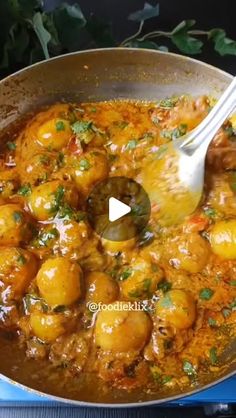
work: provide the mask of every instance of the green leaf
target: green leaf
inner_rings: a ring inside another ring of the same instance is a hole
[[[209,352],[210,361],[212,365],[214,365],[218,362],[217,349],[216,347],[212,347]]]
[[[79,163],[80,170],[82,171],[86,171],[90,169],[91,167],[91,166],[90,162],[86,159],[81,159]]]
[[[59,40],[63,48],[64,48],[68,51],[75,51],[81,48],[81,38],[82,30],[86,24],[86,20],[78,4],[70,5],[64,2],[61,6],[54,10],[53,14],[53,18],[57,32]]]
[[[157,288],[160,290],[162,290],[163,293],[165,293],[171,289],[172,285],[173,284],[165,280],[163,280],[159,283]]]
[[[112,47],[116,46],[116,42],[112,34],[112,28],[110,23],[108,23],[101,19],[93,15],[93,16],[89,17],[87,21],[86,29],[92,38],[94,43],[96,47]]]
[[[127,269],[123,271],[119,276],[119,280],[122,281],[123,281],[129,278],[132,274],[132,269]]]
[[[207,217],[211,218],[215,218],[215,217],[217,214],[216,210],[210,207],[208,207],[204,209],[204,213]]]
[[[189,376],[194,376],[196,375],[196,371],[194,367],[190,361],[186,360],[184,360],[183,363],[183,371]]]
[[[236,280],[233,280],[228,283],[232,286],[236,286]]]
[[[204,288],[200,290],[199,295],[200,299],[204,300],[208,300],[207,301],[211,299],[214,293],[214,291],[212,289],[208,288]]]
[[[10,151],[14,151],[16,148],[16,143],[14,142],[8,141],[6,145],[7,145],[7,147]]]
[[[65,126],[64,122],[59,120],[60,121],[56,121],[55,128],[56,126],[56,131],[63,131],[65,130]]]
[[[137,11],[132,13],[128,16],[128,19],[133,21],[140,22],[154,17],[159,16],[159,3],[158,3],[154,6],[151,5],[147,2],[145,2],[143,9]]]
[[[22,185],[19,189],[17,193],[22,196],[26,196],[30,195],[32,190],[31,191],[31,187],[30,184],[24,184],[26,185]]]
[[[26,259],[24,256],[24,255],[21,254],[17,259],[17,261],[21,266],[25,265],[27,260]]]
[[[189,28],[190,28],[195,24],[195,20],[186,20],[184,21],[183,21],[172,31],[171,36],[171,40],[178,49],[183,53],[192,55],[201,53],[201,49],[203,45],[203,42],[195,38],[191,37],[188,33]]]
[[[222,29],[216,29],[218,28],[210,30],[208,36],[214,43],[214,47],[215,51],[219,53],[221,56],[230,55],[236,55],[236,41],[231,39],[226,36],[226,32]]]
[[[81,120],[83,121],[77,121],[71,125],[71,128],[74,134],[78,134],[83,133],[89,130],[92,126],[92,122],[90,121],[85,121]]]
[[[51,39],[51,35],[48,31],[44,26],[42,18],[42,14],[40,12],[36,12],[38,13],[35,13],[32,20],[29,20],[29,21],[32,25],[35,32],[38,38],[42,48],[44,55],[46,59],[50,58],[49,52],[48,49],[48,44]]]
[[[208,321],[209,326],[214,328],[215,326],[216,328],[217,323],[215,319],[210,317],[209,316]]]

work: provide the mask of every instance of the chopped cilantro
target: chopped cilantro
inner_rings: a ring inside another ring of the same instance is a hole
[[[54,194],[54,204],[51,206],[50,211],[50,212],[54,212],[58,211],[63,201],[63,200],[65,193],[65,188],[61,185],[60,184]]]
[[[216,327],[217,324],[216,320],[210,317],[208,319],[208,323],[210,327]]]
[[[132,272],[132,269],[126,269],[128,270],[124,270],[119,276],[119,280],[122,281],[126,280],[127,279],[131,276]]]
[[[161,136],[164,138],[171,140],[177,139],[178,138],[186,134],[187,130],[187,124],[180,124],[179,127],[176,128],[172,130],[164,130],[161,132]]]
[[[81,171],[86,171],[90,169],[91,167],[91,166],[90,162],[86,159],[81,159],[79,163],[79,167]]]
[[[231,314],[231,309],[227,308],[223,308],[222,310],[222,314],[225,319],[229,317]]]
[[[189,376],[194,376],[196,375],[196,371],[194,367],[190,361],[186,360],[184,360],[183,363],[183,371]]]
[[[92,122],[90,121],[86,121],[80,120],[82,121],[77,121],[71,125],[72,130],[74,134],[78,134],[83,133],[91,129],[92,127]]]
[[[157,287],[160,291],[161,289],[163,293],[165,293],[171,289],[172,285],[173,284],[165,280],[162,280],[158,285]]]
[[[135,149],[138,143],[139,142],[135,139],[133,139],[129,141],[128,142],[126,146],[126,149],[129,150]]]
[[[162,380],[162,384],[164,385],[168,383],[172,380],[172,376],[168,375],[163,375]]]
[[[8,141],[6,145],[7,145],[7,148],[11,151],[15,150],[16,148],[16,143],[14,142]]]
[[[215,365],[217,363],[218,359],[217,353],[217,349],[216,347],[212,347],[209,352],[210,361],[212,365]]]
[[[62,166],[64,162],[65,156],[62,152],[59,152],[57,160],[59,166]]]
[[[37,240],[37,242],[39,246],[43,246],[47,247],[48,246],[50,241],[51,241],[59,236],[59,233],[57,229],[55,228],[53,228],[48,231],[45,231],[40,234]]]
[[[41,156],[40,154],[39,160],[42,165],[48,165],[48,164],[50,161],[50,159],[48,155],[44,154],[42,154]]]
[[[216,210],[212,208],[208,207],[209,208],[205,208],[204,211],[205,215],[210,218],[214,218],[216,215]]]
[[[159,103],[159,107],[163,108],[164,109],[170,109],[174,107],[178,100],[178,98],[174,97],[173,98],[169,98],[161,100]]]
[[[236,280],[233,280],[228,283],[232,286],[236,286]]]
[[[232,303],[229,304],[231,305],[229,305],[232,310],[236,310],[236,299],[234,299]]]
[[[55,124],[56,130],[57,132],[64,131],[65,129],[65,125],[63,121],[59,120],[58,121],[57,120]]]
[[[15,211],[13,214],[13,218],[16,223],[21,223],[22,221],[23,216],[21,212]]]
[[[200,299],[205,300],[210,300],[212,297],[214,293],[214,291],[212,289],[208,288],[204,288],[200,290],[199,295]]]
[[[22,265],[26,264],[26,260],[27,261],[25,257],[24,257],[21,253],[17,259],[17,261],[20,265],[24,266]]]
[[[17,193],[22,196],[29,196],[27,195],[31,194],[31,190],[32,192],[30,184],[24,184],[26,185],[22,185],[19,189]]]

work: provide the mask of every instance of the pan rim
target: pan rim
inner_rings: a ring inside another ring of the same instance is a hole
[[[236,370],[228,373],[224,376],[199,388],[172,396],[167,397],[155,400],[121,403],[100,403],[84,401],[61,397],[43,392],[16,381],[5,375],[0,372],[0,377],[2,380],[28,392],[49,400],[63,404],[70,404],[75,406],[86,407],[111,408],[129,408],[162,405],[179,399],[180,400],[199,393],[221,383],[236,374]],[[5,83],[23,73],[37,66],[43,66],[44,64],[72,56],[91,54],[102,52],[110,53],[108,52],[120,51],[128,53],[136,53],[140,52],[148,54],[152,54],[175,57],[184,62],[189,62],[214,71],[226,78],[230,81],[234,76],[231,74],[212,65],[196,59],[194,58],[179,54],[151,49],[137,48],[114,47],[110,48],[98,48],[73,52],[61,55],[44,60],[38,62],[23,68],[7,76],[0,80],[0,85]]]

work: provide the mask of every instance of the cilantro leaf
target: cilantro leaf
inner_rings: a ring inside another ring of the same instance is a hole
[[[212,365],[214,365],[218,362],[217,349],[216,347],[212,347],[209,352],[210,361]]]
[[[162,280],[158,285],[157,287],[160,291],[161,289],[163,293],[165,293],[171,289],[172,285],[173,284],[165,280]]]
[[[235,41],[231,39],[226,36],[226,32],[222,29],[221,29],[215,28],[217,29],[212,29],[209,33],[208,37],[214,42],[214,47],[215,51],[219,53],[221,56],[230,55],[236,55],[236,41]]]
[[[199,295],[200,299],[204,300],[208,300],[207,301],[211,299],[214,293],[214,291],[212,289],[208,288],[204,288],[200,290]]]
[[[86,158],[82,159],[81,159],[79,163],[79,167],[81,171],[86,171],[90,169],[91,167],[91,165],[89,161],[87,160],[89,159],[84,159]]]
[[[22,185],[19,189],[17,193],[22,196],[27,196],[31,194],[32,190],[30,184],[24,184],[26,185]]]
[[[183,363],[183,371],[189,376],[194,376],[196,375],[196,371],[193,365],[190,361],[186,360],[184,360]]]
[[[137,11],[130,14],[128,17],[129,20],[139,22],[144,21],[151,18],[155,17],[159,15],[159,6],[158,2],[155,6],[150,5],[148,2],[145,2],[143,9]]]
[[[56,131],[60,132],[58,131],[64,131],[65,129],[65,125],[63,121],[59,120],[55,122]]]
[[[190,28],[195,25],[195,20],[184,20],[173,30],[171,36],[171,40],[178,49],[183,53],[192,55],[201,53],[202,45],[203,47],[203,42],[189,35],[188,32],[189,28]]]

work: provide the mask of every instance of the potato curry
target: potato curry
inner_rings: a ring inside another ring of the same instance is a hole
[[[142,184],[150,156],[160,162],[168,150],[167,144],[194,128],[208,114],[213,102],[207,97],[194,98],[183,96],[161,100],[155,103],[118,101],[78,104],[56,104],[43,109],[30,117],[6,143],[0,157],[0,329],[3,334],[13,339],[28,359],[50,365],[50,373],[60,369],[65,379],[70,383],[79,376],[87,376],[83,383],[91,391],[90,376],[95,376],[103,390],[139,391],[153,393],[175,390],[180,391],[197,384],[209,373],[217,373],[222,369],[221,354],[236,335],[236,123],[233,118],[225,123],[213,140],[207,154],[205,188],[201,203],[195,212],[177,224],[164,225],[159,218],[158,208],[153,204],[149,224],[138,236],[126,241],[113,241],[100,238],[92,229],[87,219],[86,199],[93,186],[108,177],[121,176],[131,178]],[[93,312],[89,309],[91,303],[109,305],[110,309]],[[138,303],[141,309],[121,309],[127,302]],[[121,310],[111,309],[120,301]]]

